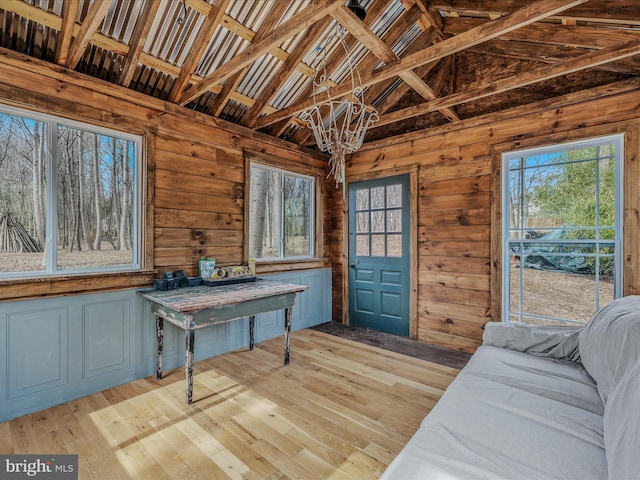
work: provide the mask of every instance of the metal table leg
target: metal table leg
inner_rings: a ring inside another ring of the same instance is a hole
[[[254,342],[255,332],[255,315],[251,315],[249,318],[249,325],[250,339],[250,343],[249,347],[251,351],[254,349],[255,340]]]
[[[163,343],[164,319],[156,314],[156,337],[157,343],[156,366],[156,377],[159,381],[162,377],[162,363]]]
[[[193,374],[194,352],[194,330],[185,330],[186,352],[185,364],[186,376],[186,401],[187,405],[192,404],[193,384]]]
[[[285,308],[285,322],[284,343],[285,341],[284,350],[284,364],[287,365],[289,364],[290,356],[290,338],[291,334],[292,312],[292,308]]]

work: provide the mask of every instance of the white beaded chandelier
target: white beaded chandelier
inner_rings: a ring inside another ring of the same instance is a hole
[[[367,107],[364,101],[364,92],[360,75],[355,61],[345,41],[346,30],[336,22],[335,28],[316,48],[311,64],[313,68],[313,107],[303,113],[301,118],[306,121],[312,130],[319,149],[330,154],[330,175],[334,176],[337,186],[342,183],[344,199],[345,156],[352,153],[361,147],[368,128],[379,119],[378,112],[372,107]],[[351,88],[349,94],[333,97],[330,89],[343,82],[350,82]],[[329,59],[334,51],[343,53],[344,59],[332,71]]]

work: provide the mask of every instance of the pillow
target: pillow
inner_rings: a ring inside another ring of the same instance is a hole
[[[615,300],[598,310],[579,334],[579,348],[581,360],[586,370],[596,382],[598,390],[605,407],[609,396],[620,380],[630,370],[640,361],[640,296],[627,296]]]
[[[512,323],[489,322],[485,326],[483,337],[483,345],[494,346],[513,350],[538,356],[575,361],[580,361],[578,340],[581,327],[561,326],[536,326]]]

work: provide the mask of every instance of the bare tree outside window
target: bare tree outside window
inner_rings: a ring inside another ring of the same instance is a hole
[[[133,192],[131,182],[131,155],[135,150],[133,142],[76,128],[58,126],[58,156],[67,161],[58,161],[58,268],[100,267],[132,264],[132,241],[131,237],[133,217],[132,213]]]
[[[42,272],[71,271],[117,267],[131,268],[137,264],[135,245],[135,201],[134,174],[138,153],[137,142],[107,132],[94,130],[89,127],[75,127],[60,123],[53,118],[41,120],[15,114],[0,112],[0,273]],[[53,178],[55,186],[55,203],[49,204],[52,186],[47,183],[47,178]],[[47,232],[47,225],[54,225],[55,230]]]
[[[0,263],[0,271],[10,271],[17,267],[16,257],[23,257],[24,271],[38,271],[44,269],[44,249],[46,242],[45,190],[46,184],[45,144],[47,136],[47,124],[42,122],[10,115],[2,115],[0,119],[0,210],[1,214],[0,231],[0,252],[15,252],[15,255],[2,255],[4,261]]]
[[[251,258],[264,259],[306,258],[313,256],[313,207],[314,179],[273,168],[252,165],[250,183],[249,254]]]

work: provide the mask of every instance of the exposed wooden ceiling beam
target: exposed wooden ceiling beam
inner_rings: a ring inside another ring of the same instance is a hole
[[[245,66],[244,68],[234,73],[231,77],[226,80],[221,92],[217,96],[213,104],[209,109],[208,113],[218,117],[221,114],[232,92],[236,91],[239,85],[246,73],[249,67]],[[287,2],[276,2],[268,12],[253,38],[251,44],[255,44],[277,25],[288,7]]]
[[[376,105],[379,113],[384,111],[409,92],[410,88],[406,83],[402,82],[395,88],[393,92],[389,95],[381,102]],[[420,50],[431,44],[436,33],[432,27],[431,29],[419,35],[414,41],[405,51],[405,55],[407,55]],[[396,79],[392,79],[369,86],[364,94],[373,102],[382,94],[387,91]],[[418,67],[415,71],[421,78],[425,77],[431,69],[438,65],[437,61]]]
[[[295,136],[292,141],[295,143],[301,144],[307,136],[311,134],[311,131],[306,129],[307,124],[304,121],[300,126],[296,121],[297,117],[291,116],[282,120],[272,127],[272,133],[277,136],[282,135],[287,128],[289,123],[293,123],[297,126],[303,127]],[[364,22],[369,28],[373,25],[388,7],[389,0],[374,0],[369,7]],[[379,61],[375,56],[369,54],[358,64],[358,69],[365,71],[375,66]],[[327,64],[327,71],[334,71],[343,60],[338,50],[334,51]],[[357,42],[354,36],[348,33],[344,39],[348,50],[352,50],[356,46]],[[313,93],[312,85],[310,82],[297,98],[309,98]],[[369,61],[374,62],[369,65]]]
[[[53,28],[58,31],[62,29],[63,20],[61,17],[35,6],[25,3],[21,0],[3,0],[1,5],[3,10],[14,13],[24,18]],[[68,17],[73,19],[71,23],[73,25],[75,21],[75,16],[69,14]]]
[[[66,66],[72,70],[76,67],[83,55],[87,46],[98,29],[112,4],[112,0],[106,1],[94,1],[91,5],[77,35],[71,44],[68,55]]]
[[[343,7],[333,12],[332,16],[340,23],[378,58],[384,62],[387,63],[400,59],[383,40],[376,35],[357,17],[347,7]],[[425,99],[430,100],[436,98],[434,91],[411,69],[399,73],[399,75],[402,79],[406,83]],[[446,108],[442,112],[445,117],[452,121],[460,120],[453,110]]]
[[[345,5],[331,12],[331,16],[339,23],[374,55],[385,63],[395,60],[398,58],[384,42],[362,21],[349,9]]]
[[[141,54],[155,16],[160,5],[160,0],[149,0],[145,5],[136,22],[129,44],[129,51],[117,80],[117,83],[124,86],[128,86],[132,78],[140,59]]]
[[[202,81],[186,90],[180,99],[179,103],[185,105],[205,92],[210,86],[225,80],[233,74],[287,39],[307,28],[335,9],[342,5],[343,0],[319,0],[302,11],[279,26],[263,39],[255,44],[250,46],[212,73],[206,76]]]
[[[195,70],[207,48],[215,31],[218,27],[223,16],[231,0],[214,0],[212,7],[199,31],[183,64],[180,74],[174,83],[168,96],[168,101],[175,102],[180,98],[189,84]]]
[[[622,44],[640,38],[640,31],[633,29],[591,27],[579,26],[566,26],[558,24],[540,23],[530,25],[504,35],[498,39],[470,48],[469,52],[550,63],[557,63],[583,54],[585,49],[594,50]],[[640,70],[640,57],[629,57],[620,61],[609,63],[594,67],[600,70],[631,74],[637,74]],[[450,34],[457,34],[479,25],[483,20],[466,18],[448,18],[445,24],[445,31]]]
[[[638,90],[640,86],[640,76],[629,79],[562,95],[543,100],[473,117],[454,123],[449,123],[426,130],[409,132],[364,143],[358,153],[374,150],[384,149],[397,144],[402,141],[409,141],[413,138],[423,138],[427,136],[436,136],[499,122],[506,119],[511,119],[528,115],[533,111],[542,113],[546,111],[559,109],[568,105],[573,105]]]
[[[4,10],[15,14],[61,32],[63,19],[36,6],[25,3],[21,0],[0,0]],[[142,51],[139,58],[139,63],[163,73],[177,77],[182,69],[172,64]],[[130,46],[98,32],[90,39],[90,44],[106,50],[117,52],[123,55],[128,55]],[[221,23],[226,28],[247,41],[251,41],[256,33],[225,14]],[[187,0],[188,5],[201,14],[208,15],[212,6],[202,0]],[[278,47],[274,47],[269,53],[284,62],[288,57],[288,53]],[[312,74],[311,68],[300,61],[294,68],[308,77]],[[254,101],[246,102],[248,98],[236,93],[232,93],[231,98],[247,106],[253,105]],[[208,90],[214,93],[219,93],[222,89],[222,85],[212,85]],[[81,26],[74,23],[72,36],[78,36]],[[197,84],[202,78],[194,74],[191,79],[192,84]],[[272,113],[273,109],[267,106],[263,110]],[[68,50],[63,54],[68,55]]]
[[[560,16],[551,15],[549,19],[557,20],[568,19],[586,22],[601,23],[609,23],[633,25],[640,25],[637,0],[596,0],[573,8]],[[475,0],[429,0],[429,8],[442,11],[447,14],[478,16],[500,16],[525,7],[531,0],[503,0],[497,1]]]
[[[443,30],[443,20],[440,14],[436,15],[428,8],[426,4],[426,0],[413,0],[414,4],[419,8],[421,12],[423,17],[428,21],[428,24],[434,28],[440,41],[446,37],[446,36]]]
[[[273,98],[282,87],[303,57],[317,42],[328,26],[332,17],[326,16],[311,27],[305,36],[291,53],[289,57],[283,64],[275,77],[265,86],[256,100],[255,104],[242,120],[242,124],[252,129],[258,117],[262,114],[265,107]]]
[[[581,26],[565,26],[560,24],[544,23],[538,23],[523,27],[519,29],[500,36],[500,40],[515,40],[567,47],[595,49],[607,47],[640,38],[640,32],[636,29],[609,28]],[[445,33],[457,35],[477,26],[483,23],[482,19],[462,18],[448,18],[445,23]]]
[[[422,80],[420,76],[413,71],[400,73],[400,76],[406,84],[412,88],[424,98],[429,99],[433,99],[437,98],[435,91]],[[450,121],[455,121],[459,120],[458,114],[448,106],[438,110]]]
[[[62,22],[60,30],[58,34],[56,49],[56,63],[60,65],[66,65],[70,46],[72,40],[75,23],[79,6],[79,0],[70,0],[63,3],[62,13]]]
[[[380,120],[373,128],[385,125],[428,113],[445,106],[453,106],[511,90],[567,74],[594,67],[601,64],[614,61],[631,56],[640,54],[640,39],[625,44],[587,53],[577,58],[553,65],[545,65],[531,71],[527,71],[515,76],[501,79],[478,86],[471,91],[461,92],[418,105],[390,113],[380,118]]]
[[[363,86],[372,85],[398,75],[402,72],[429,63],[433,62],[464,49],[492,39],[521,27],[535,22],[583,3],[588,0],[541,0],[522,8],[513,13],[495,20],[487,22],[477,27],[433,45],[423,50],[404,57],[362,77]],[[263,127],[309,108],[313,103],[313,99],[309,99],[261,118],[256,125]],[[348,93],[350,89],[350,84],[332,89],[331,95],[336,98]]]
[[[553,64],[561,62],[581,56],[588,50],[592,49],[565,47],[553,45],[512,40],[507,41],[497,40],[492,41],[473,47],[467,50],[469,52],[483,55],[521,60],[531,62],[540,62],[549,64]],[[618,61],[603,64],[593,67],[594,70],[606,71],[632,75],[637,75],[640,70],[640,56],[633,56]]]
[[[380,55],[385,55],[389,58],[396,58],[394,53],[389,54],[391,46],[397,43],[412,26],[415,25],[421,16],[420,10],[414,4],[410,9],[404,12],[396,21],[379,42],[385,46],[379,45],[376,49],[385,51]],[[358,65],[359,72],[368,72],[372,70],[380,63],[381,59],[370,52],[361,61]],[[377,2],[372,5],[364,23],[364,27],[369,30],[370,26],[374,24],[379,16],[383,13],[382,2]],[[296,134],[292,139],[293,143],[304,144],[311,135],[311,131],[306,124]],[[353,35],[349,35],[347,39],[347,46],[349,47],[349,41],[355,41],[356,39]],[[376,96],[370,96],[366,91],[363,98],[371,100]],[[329,71],[333,71],[335,65],[330,62]],[[308,87],[309,95],[311,95],[311,86]],[[321,110],[323,116],[325,113],[325,109]],[[418,36],[424,38],[424,33]],[[432,28],[430,32],[435,32]],[[342,60],[338,57],[336,60]],[[345,82],[349,82],[348,78]],[[294,119],[298,117],[291,117]]]

